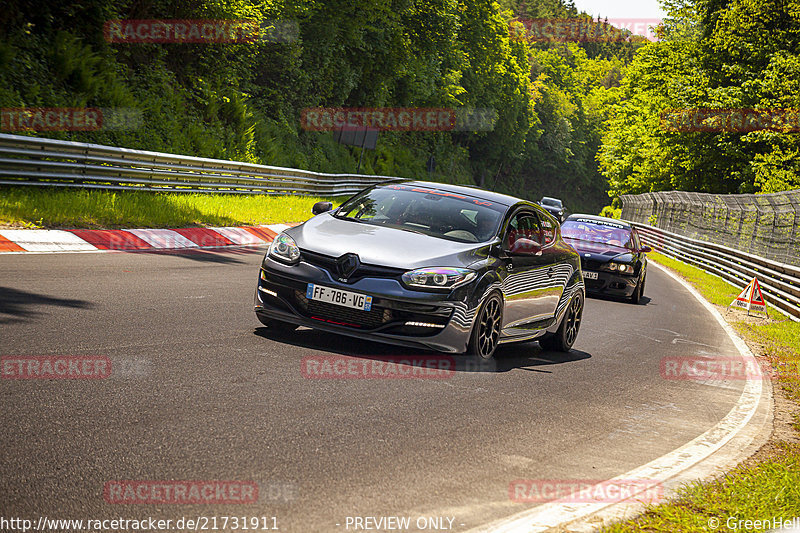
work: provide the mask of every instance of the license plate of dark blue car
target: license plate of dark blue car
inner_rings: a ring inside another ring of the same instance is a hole
[[[306,297],[310,300],[315,300],[360,310],[367,311],[371,311],[372,301],[372,297],[367,295],[309,283],[307,287]]]

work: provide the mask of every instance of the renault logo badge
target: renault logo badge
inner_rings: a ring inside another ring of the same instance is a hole
[[[336,260],[336,268],[340,281],[345,281],[358,269],[360,262],[358,255],[352,253],[348,253],[343,255]]]

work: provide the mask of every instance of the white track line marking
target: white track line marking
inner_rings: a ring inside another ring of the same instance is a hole
[[[701,435],[686,444],[651,462],[609,480],[603,483],[625,480],[642,479],[664,482],[679,475],[694,466],[707,459],[745,429],[759,408],[764,390],[761,379],[752,379],[745,382],[744,388],[736,404],[721,421]],[[570,524],[569,530],[591,530],[602,524],[586,522],[587,517],[602,511],[605,518],[622,517],[630,513],[632,507],[639,507],[636,494],[630,499],[616,503],[600,502],[581,503],[560,501],[550,502],[501,520],[473,529],[469,533],[489,532],[498,533],[535,533]],[[746,363],[757,365],[755,357],[745,343],[712,305],[704,299],[696,289],[687,282],[653,261],[653,264],[687,289],[717,321],[730,338]]]

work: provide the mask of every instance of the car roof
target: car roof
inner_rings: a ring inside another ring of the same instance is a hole
[[[530,201],[516,197],[485,190],[478,187],[413,180],[394,180],[392,181],[379,184],[378,186],[382,186],[399,183],[406,185],[423,187],[441,191],[454,193],[492,202],[510,207],[520,203],[529,204],[533,204]]]
[[[582,219],[592,221],[596,221],[602,223],[610,223],[621,226],[626,229],[632,229],[632,226],[628,222],[618,219],[611,218],[594,215],[582,214],[573,214],[568,216],[565,222],[571,220]]]

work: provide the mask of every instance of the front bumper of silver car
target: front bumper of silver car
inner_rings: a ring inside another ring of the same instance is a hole
[[[265,319],[272,319],[374,341],[451,353],[463,353],[467,348],[476,302],[468,302],[472,290],[467,285],[447,293],[409,290],[396,278],[365,277],[346,283],[333,279],[327,270],[301,260],[297,265],[289,266],[266,258],[261,268],[254,300],[256,314]],[[366,311],[309,299],[305,293],[309,283],[372,296],[372,308]]]

